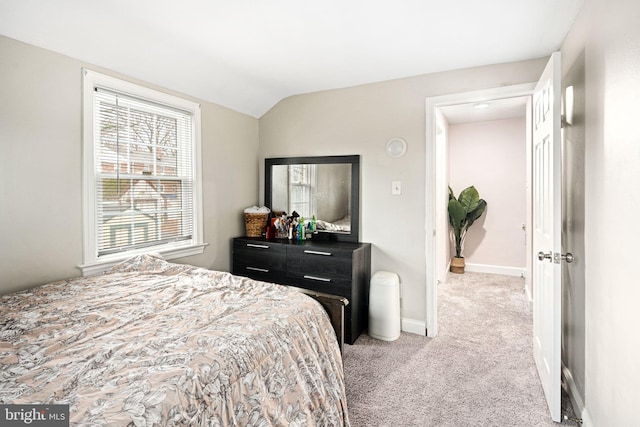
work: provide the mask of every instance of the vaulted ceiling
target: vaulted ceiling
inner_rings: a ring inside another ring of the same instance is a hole
[[[293,95],[455,69],[543,57],[559,49],[584,0],[341,0],[140,0],[1,0],[0,5],[0,34],[60,53],[257,117],[262,115],[282,99]]]

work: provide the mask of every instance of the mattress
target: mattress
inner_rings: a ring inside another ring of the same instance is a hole
[[[224,425],[307,425],[338,426],[349,425],[341,355],[333,329],[324,309],[313,299],[290,288],[187,265],[170,263],[155,255],[141,255],[122,262],[103,274],[57,282],[0,297],[0,404],[69,404],[70,425]]]

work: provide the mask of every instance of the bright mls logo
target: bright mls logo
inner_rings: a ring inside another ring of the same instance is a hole
[[[69,405],[43,405],[37,404],[35,405],[0,405],[0,425],[5,426],[24,426],[69,427]]]

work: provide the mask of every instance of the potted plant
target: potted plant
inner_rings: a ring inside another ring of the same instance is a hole
[[[480,199],[479,194],[473,185],[462,190],[457,200],[450,186],[449,189],[449,200],[448,204],[449,222],[452,228],[452,236],[455,246],[455,256],[451,261],[450,271],[456,273],[464,273],[465,263],[462,254],[463,243],[468,229],[485,211],[487,204],[484,199]]]

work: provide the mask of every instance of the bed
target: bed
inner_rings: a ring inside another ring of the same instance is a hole
[[[338,232],[349,232],[351,228],[351,217],[352,216],[348,215],[344,217],[333,221],[316,220],[316,226],[318,230]]]
[[[52,283],[29,290],[0,297],[0,404],[69,404],[71,425],[134,425],[139,426],[216,425],[308,425],[336,426],[349,425],[341,355],[332,326],[324,309],[310,297],[286,287],[187,265],[173,264],[153,255],[142,255],[123,262],[101,275]]]

